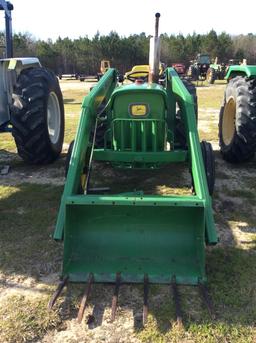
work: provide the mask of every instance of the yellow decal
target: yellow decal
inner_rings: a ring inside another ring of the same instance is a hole
[[[131,114],[135,116],[143,116],[147,114],[147,106],[143,104],[135,104],[137,105],[132,105],[131,108]]]

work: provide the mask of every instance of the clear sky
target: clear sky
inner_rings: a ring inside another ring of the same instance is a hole
[[[134,33],[140,33],[153,34],[155,12],[161,12],[160,25],[160,33],[172,34],[205,33],[213,29],[218,33],[224,31],[231,34],[239,34],[256,33],[255,17],[256,13],[256,0],[236,1],[232,0],[216,0],[212,1],[202,0],[181,1],[177,0],[108,0],[101,1],[93,0],[36,0],[9,0],[14,4],[13,19],[13,32],[28,32],[37,38],[44,39],[50,38],[54,40],[59,36],[74,38],[87,35],[91,37],[98,31],[102,34],[107,34],[112,30],[117,32],[121,36],[127,36]],[[4,17],[2,11],[0,19],[0,30],[4,30]]]

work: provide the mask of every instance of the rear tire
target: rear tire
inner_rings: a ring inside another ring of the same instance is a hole
[[[238,163],[246,161],[253,157],[256,149],[256,79],[249,80],[241,76],[234,77],[236,78],[231,79],[226,88],[223,106],[221,107],[219,119],[219,143],[222,156],[227,161],[233,163]]]
[[[13,103],[11,107],[11,123],[13,127],[12,133],[17,147],[18,153],[25,162],[32,164],[45,164],[54,161],[60,154],[62,149],[64,134],[64,108],[62,95],[57,78],[52,72],[44,68],[38,67],[23,70],[19,75],[13,95]]]
[[[211,68],[208,68],[206,76],[207,82],[210,84],[214,84],[214,83],[216,79],[216,73],[215,69],[210,67]]]
[[[181,147],[186,148],[187,144],[186,139],[185,128],[183,122],[181,121],[180,110],[178,110],[176,114],[176,118],[175,135],[175,140],[179,143]],[[198,116],[198,104],[196,88],[194,84],[185,79],[181,79],[184,85],[192,96],[194,101],[194,108],[195,112],[196,122],[197,124]]]

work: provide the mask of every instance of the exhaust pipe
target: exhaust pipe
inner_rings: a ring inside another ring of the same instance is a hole
[[[157,83],[159,78],[159,73],[160,53],[160,37],[158,36],[159,32],[159,23],[160,13],[156,13],[155,16],[155,34],[154,36],[150,38],[149,62],[149,78],[148,82],[151,83]]]

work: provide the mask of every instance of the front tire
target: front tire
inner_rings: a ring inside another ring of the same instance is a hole
[[[22,70],[18,78],[17,83],[14,89],[13,98],[13,103],[11,109],[11,123],[13,127],[12,133],[17,147],[18,153],[25,162],[32,164],[45,164],[54,161],[60,154],[62,149],[64,134],[64,108],[62,95],[57,78],[52,72],[44,68],[39,67]]]
[[[236,78],[231,79],[226,88],[223,106],[221,107],[219,119],[219,142],[221,154],[226,161],[233,163],[238,163],[246,161],[253,157],[256,149],[256,79],[250,80],[240,76],[234,77]]]
[[[215,180],[215,160],[211,143],[208,142],[203,140],[200,144],[202,153],[205,170],[205,171],[207,182],[209,193],[212,196],[214,190]]]

